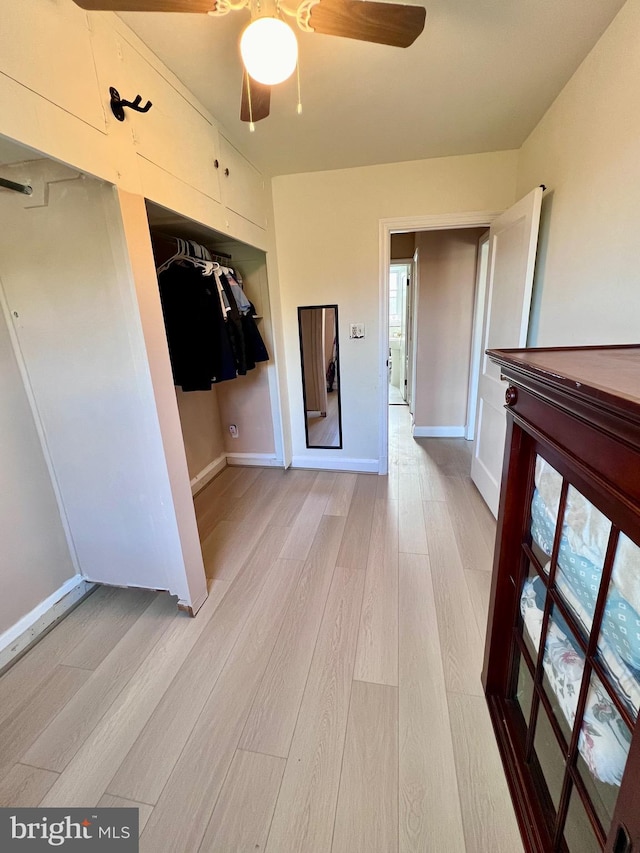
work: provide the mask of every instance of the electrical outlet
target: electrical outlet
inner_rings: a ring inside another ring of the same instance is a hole
[[[232,438],[237,439],[239,435],[237,425],[233,424],[229,425],[229,431]]]
[[[349,338],[354,339],[360,339],[365,337],[365,327],[363,323],[352,323],[350,326]]]

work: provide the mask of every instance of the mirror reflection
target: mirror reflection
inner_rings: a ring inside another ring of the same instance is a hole
[[[306,437],[306,443],[308,448],[342,448],[339,366],[338,305],[298,307],[298,315]]]

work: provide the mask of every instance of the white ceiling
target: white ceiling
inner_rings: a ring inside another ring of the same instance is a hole
[[[295,77],[273,89],[270,116],[256,125],[255,134],[239,118],[241,67],[238,48],[239,33],[249,20],[246,10],[220,18],[197,14],[123,13],[122,18],[215,116],[243,152],[268,174],[283,174],[514,148],[520,146],[623,4],[621,0],[421,0],[427,11],[426,31],[406,50],[298,31],[303,114],[297,117]]]

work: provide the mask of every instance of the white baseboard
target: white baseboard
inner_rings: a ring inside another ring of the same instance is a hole
[[[274,454],[262,453],[226,453],[227,464],[231,466],[248,466],[271,467],[284,467],[283,461]]]
[[[24,616],[14,625],[0,635],[0,671],[18,655],[28,647],[39,635],[43,633],[56,621],[60,618],[82,598],[93,589],[94,584],[88,581],[78,574],[72,577],[46,599]]]
[[[227,465],[227,459],[226,454],[221,454],[194,477],[190,482],[192,493],[194,495],[203,488]]]
[[[412,435],[416,438],[464,438],[466,426],[449,426],[427,427],[422,427],[413,425]]]
[[[297,456],[292,459],[291,467],[316,470],[320,470],[339,471],[361,473],[378,473],[379,469],[379,461],[376,459],[360,459],[337,457],[325,457]]]

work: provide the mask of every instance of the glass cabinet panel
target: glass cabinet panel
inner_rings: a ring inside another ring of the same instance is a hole
[[[540,706],[537,719],[534,740],[534,749],[544,777],[554,808],[558,810],[566,766],[564,757],[557,739],[544,709]]]
[[[611,522],[573,486],[568,486],[558,557],[558,565],[555,578],[556,587],[584,630],[586,636],[591,629],[611,527]]]
[[[575,486],[537,453],[522,547],[522,573],[516,625],[519,651],[512,656],[512,698],[526,721],[526,742],[522,742],[536,785],[542,776],[555,813],[548,828],[556,843],[555,852],[588,853],[602,850],[603,841],[610,830],[632,738],[630,724],[636,720],[640,703],[640,548],[611,524],[611,520]],[[602,592],[603,577],[607,586],[606,598]],[[597,631],[597,643],[590,636]]]
[[[562,476],[539,455],[536,457],[535,476],[535,486],[531,503],[531,548],[543,567],[547,565],[551,557],[557,521],[562,482]]]
[[[631,732],[617,710],[613,699],[599,678],[593,673],[590,680],[578,743],[577,767],[584,782],[595,810],[606,832],[609,827],[626,764],[631,740]]]
[[[577,790],[574,788],[571,794],[564,830],[564,838],[570,853],[600,853],[602,848],[592,827]]]
[[[546,598],[546,587],[533,565],[530,564],[528,573],[523,585],[520,601],[520,610],[522,621],[522,634],[525,644],[534,664],[537,661],[541,638],[542,622]]]
[[[557,609],[553,606],[550,612],[543,663],[542,686],[567,744],[570,742],[584,669],[584,657],[571,631]]]
[[[516,699],[520,707],[526,723],[528,724],[530,719],[531,710],[534,687],[532,678],[526,663],[521,655],[520,657],[516,695]]]
[[[613,565],[611,580],[608,590],[598,643],[598,655],[608,674],[610,687],[624,703],[635,721],[640,705],[640,550],[625,534],[620,534]]]

